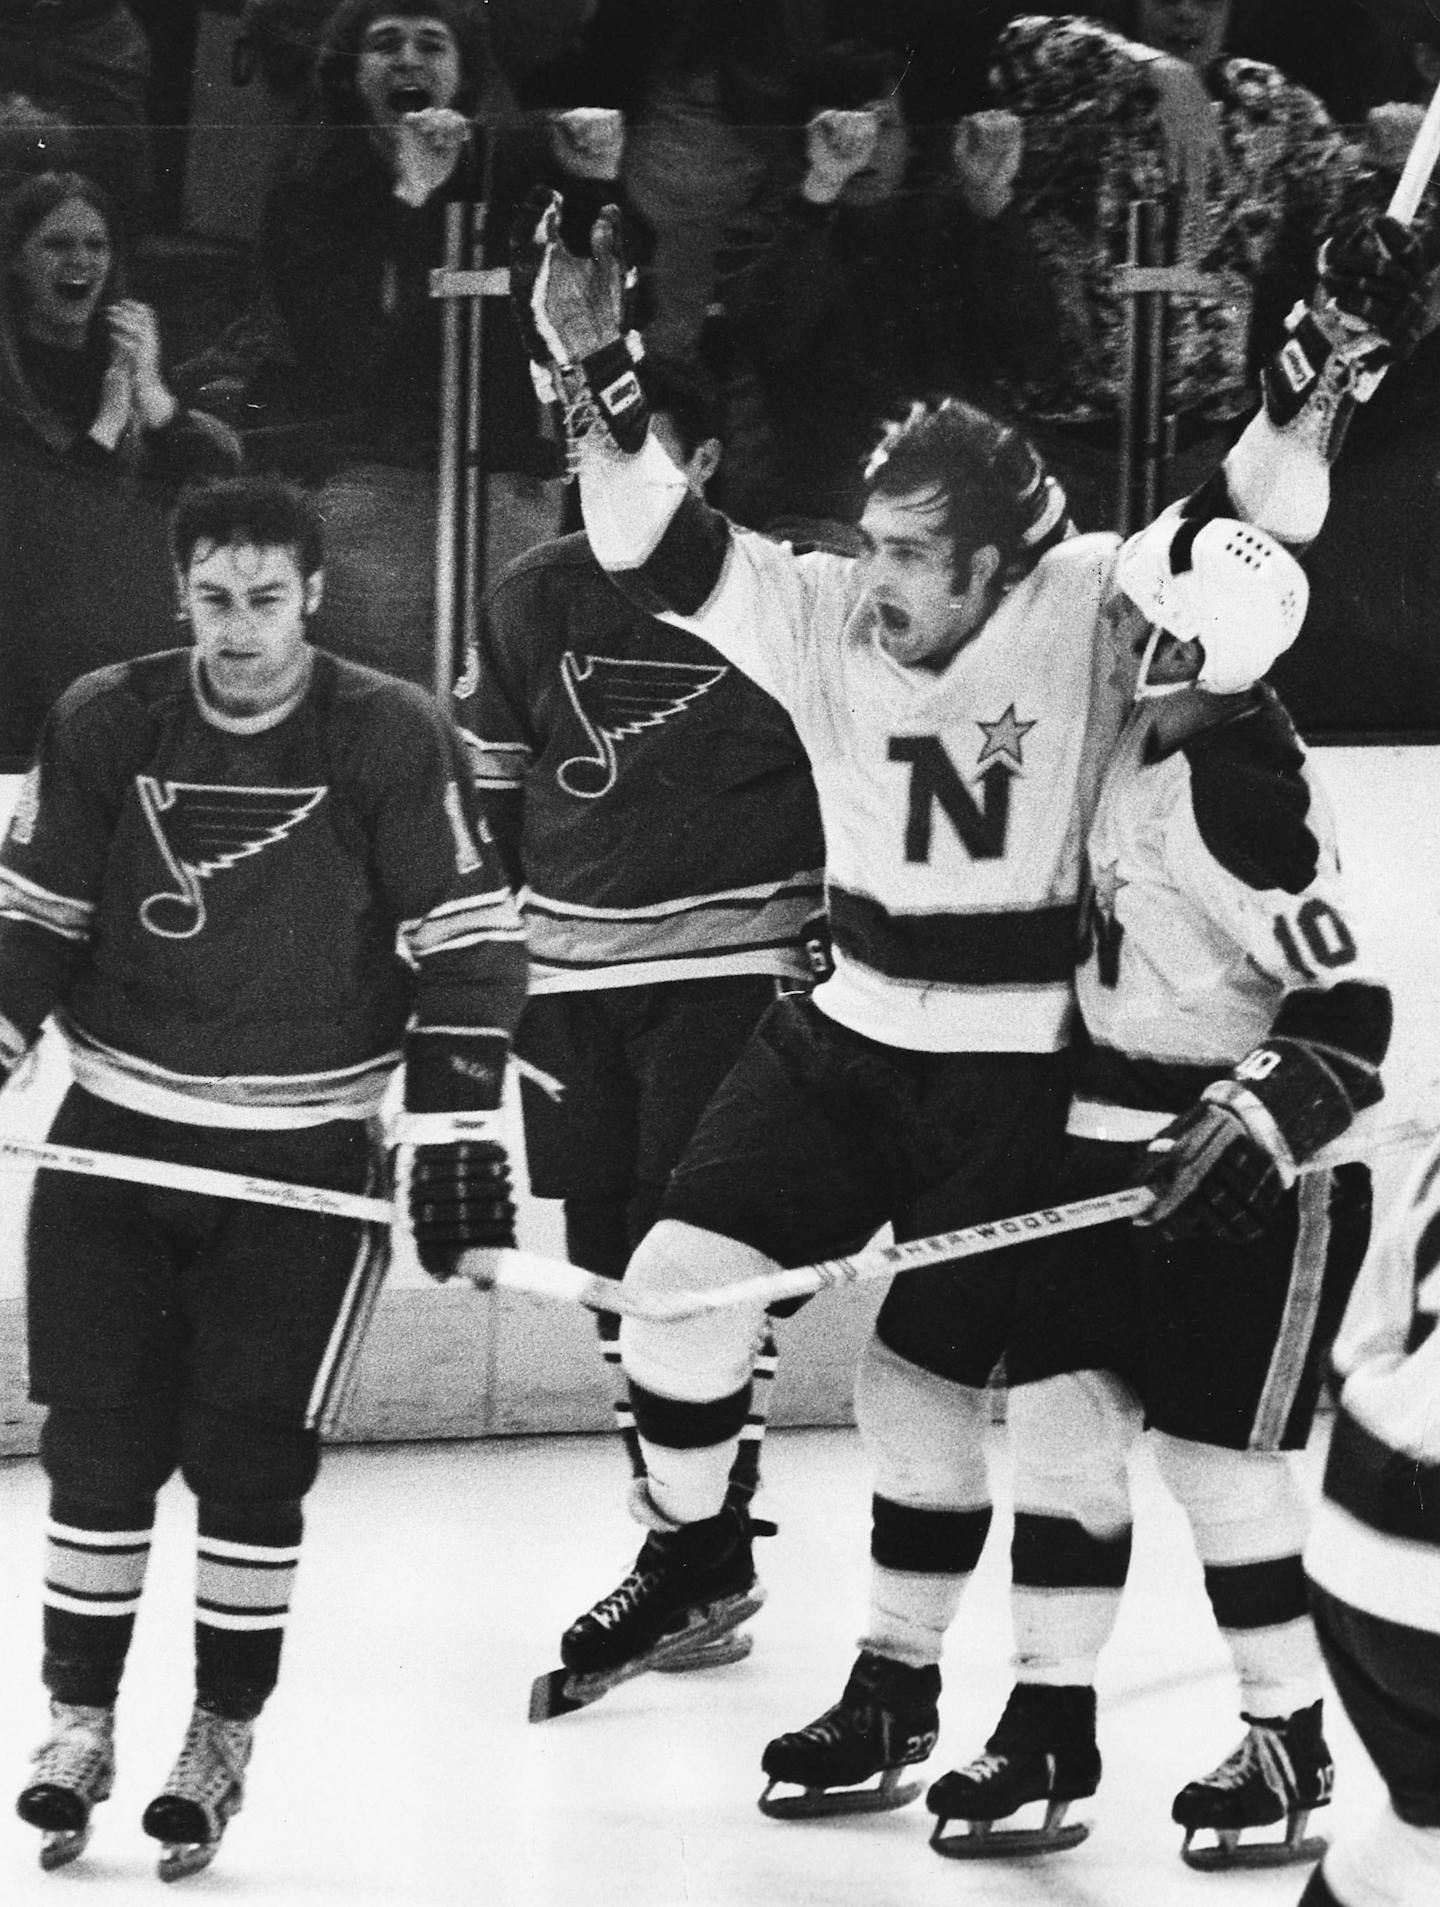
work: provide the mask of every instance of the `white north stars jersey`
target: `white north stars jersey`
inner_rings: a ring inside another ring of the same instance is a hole
[[[1087,849],[1089,876],[1077,994],[1090,1050],[1083,1053],[1072,1132],[1122,1141],[1150,1136],[1270,1034],[1285,998],[1306,989],[1311,1013],[1334,1015],[1327,1033],[1335,1051],[1353,1051],[1345,1003],[1375,977],[1362,958],[1360,932],[1340,884],[1332,814],[1303,747],[1273,694],[1263,689],[1237,714],[1160,755],[1153,744],[1153,711],[1142,703],[1133,709],[1105,775]]]
[[[581,471],[587,523],[595,553],[625,587],[638,579],[668,603],[699,603],[693,615],[667,610],[665,617],[701,636],[775,697],[789,714],[810,758],[824,831],[835,972],[812,996],[830,1018],[887,1045],[929,1051],[1054,1051],[1066,1043],[1073,999],[1081,849],[1102,766],[1119,726],[1133,675],[1117,666],[1106,615],[1119,540],[1108,534],[1074,537],[1050,550],[939,675],[896,665],[875,641],[853,559],[824,553],[800,556],[764,538],[726,525],[723,562],[715,581],[716,517],[695,497],[676,498],[673,467],[653,443],[636,458]]]
[[[1440,1150],[1424,1160],[1377,1238],[1361,1272],[1332,1353],[1342,1387],[1323,1488],[1305,1558],[1307,1572],[1331,1595],[1391,1622],[1440,1634],[1440,1329]]]

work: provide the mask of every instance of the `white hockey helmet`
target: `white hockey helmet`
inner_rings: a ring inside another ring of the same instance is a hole
[[[1158,630],[1203,647],[1203,662],[1196,678],[1201,687],[1215,694],[1237,693],[1261,678],[1298,635],[1308,606],[1308,580],[1298,561],[1266,531],[1234,518],[1186,518],[1176,503],[1122,546],[1116,571],[1116,584]],[[1157,638],[1153,637],[1143,660],[1137,696],[1146,694],[1146,675]]]

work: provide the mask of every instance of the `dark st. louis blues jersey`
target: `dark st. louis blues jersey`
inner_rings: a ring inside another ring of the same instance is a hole
[[[457,700],[485,810],[519,866],[535,994],[747,973],[805,976],[799,929],[823,906],[823,843],[809,765],[793,726],[778,704],[704,642],[635,610],[600,568],[582,535],[544,544],[510,567],[490,593],[473,692]]]
[[[280,718],[232,719],[202,705],[191,651],[177,650],[97,671],[76,683],[51,712],[0,854],[0,1055],[14,1061],[53,1010],[79,1082],[103,1097],[160,1117],[210,1124],[291,1126],[374,1112],[396,1063],[406,1022],[510,1035],[524,998],[523,928],[492,853],[476,826],[458,736],[421,690],[317,651],[307,692]]]

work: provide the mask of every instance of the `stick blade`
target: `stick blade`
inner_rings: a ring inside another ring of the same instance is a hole
[[[528,1718],[531,1723],[541,1722],[575,1712],[591,1704],[604,1690],[582,1695],[574,1692],[576,1680],[568,1670],[560,1668],[538,1676],[531,1685]]]

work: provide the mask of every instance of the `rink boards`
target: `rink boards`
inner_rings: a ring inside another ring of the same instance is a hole
[[[609,1397],[589,1314],[508,1295],[435,1287],[403,1256],[394,1266],[378,1307],[340,1435],[351,1442],[601,1430],[610,1419]],[[1433,1105],[1440,1118],[1440,746],[1317,747],[1317,763],[1336,807],[1344,869],[1356,913],[1365,923],[1396,1000],[1395,1036],[1386,1070],[1389,1100],[1398,1113]],[[785,1327],[774,1420],[796,1425],[849,1422],[851,1370],[880,1294],[876,1286],[823,1295]],[[17,1171],[0,1183],[0,1456],[34,1449],[40,1414],[24,1398],[22,1227],[29,1180]],[[0,1096],[0,1125],[40,1136],[64,1086],[63,1061],[53,1054],[25,1090]],[[523,1198],[519,1243],[557,1256],[562,1251],[557,1206]],[[1380,1161],[1376,1185],[1383,1204],[1411,1162],[1406,1154]],[[18,781],[0,777],[0,811],[7,815]],[[511,1105],[512,1144],[521,1153],[518,1119]]]

